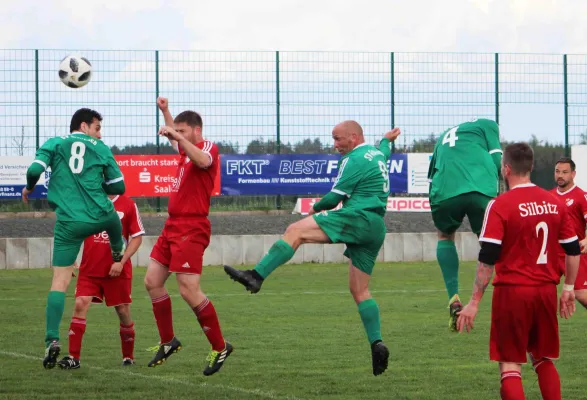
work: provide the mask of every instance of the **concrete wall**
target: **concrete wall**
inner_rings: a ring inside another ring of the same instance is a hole
[[[279,239],[280,235],[263,235],[229,236],[218,235],[211,238],[211,242],[204,256],[204,265],[213,266],[226,264],[233,265],[245,264],[249,265],[257,263],[275,241]],[[53,238],[0,238],[0,269],[12,269],[45,268],[51,265],[52,248]],[[378,258],[378,262],[429,261],[436,261],[436,233],[388,233],[383,247]],[[325,263],[341,263],[346,261],[343,255],[345,246],[341,244],[330,244],[326,245],[308,244],[300,247],[293,258],[289,263],[302,263],[306,262]],[[477,237],[472,233],[457,233],[456,244],[459,256],[462,261],[473,261],[477,259],[479,248]],[[149,261],[149,254],[158,237],[153,236],[145,236],[141,247],[132,259],[133,265],[138,266],[146,266]]]

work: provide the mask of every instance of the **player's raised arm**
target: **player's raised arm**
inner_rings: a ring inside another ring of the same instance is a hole
[[[207,168],[212,165],[214,158],[208,149],[208,151],[200,149],[181,134],[169,126],[165,126],[160,129],[159,134],[177,142],[185,152],[188,158],[196,165],[201,168]],[[216,153],[217,149],[214,145]]]
[[[163,114],[165,123],[166,126],[173,127],[174,125],[174,120],[169,110],[169,104],[168,99],[160,96],[157,100],[157,104],[159,108]],[[170,141],[171,146],[173,147],[175,151],[179,151],[178,146],[178,142],[174,139],[167,137]]]
[[[110,195],[120,195],[125,193],[125,185],[124,178],[120,169],[110,149],[105,145],[100,150],[106,160],[106,164],[104,170],[104,176],[105,180],[103,184],[103,187],[106,193]]]
[[[386,133],[380,143],[378,148],[384,155],[386,160],[389,160],[391,153],[391,142],[395,141],[395,140],[401,133],[400,128],[395,128]]]
[[[27,170],[26,177],[27,183],[23,191],[23,201],[28,203],[28,195],[32,192],[42,173],[50,166],[54,152],[54,140],[49,140],[37,150],[34,160]]]

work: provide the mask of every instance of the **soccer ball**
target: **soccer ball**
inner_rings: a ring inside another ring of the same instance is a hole
[[[80,88],[86,85],[90,81],[92,72],[92,67],[87,58],[77,55],[69,55],[62,59],[59,66],[59,77],[63,84],[71,88]]]

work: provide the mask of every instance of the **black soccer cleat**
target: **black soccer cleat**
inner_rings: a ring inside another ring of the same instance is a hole
[[[154,358],[148,363],[148,367],[155,367],[164,363],[172,354],[176,353],[182,349],[182,346],[178,339],[174,337],[170,342],[161,344],[160,343],[159,348]]]
[[[133,359],[129,358],[124,358],[122,362],[122,366],[131,366],[135,365],[135,363]]]
[[[388,367],[389,351],[388,349],[382,341],[377,341],[379,342],[375,342],[371,345],[372,359],[373,375],[377,376],[383,373]]]
[[[80,367],[80,360],[76,359],[71,356],[67,356],[62,359],[62,360],[58,362],[58,366],[62,369],[69,369],[67,370],[75,369],[79,369]]]
[[[212,349],[206,359],[207,363],[203,373],[205,376],[209,376],[217,372],[223,366],[224,362],[233,351],[233,347],[230,343],[226,342],[225,349],[219,352]]]
[[[230,266],[226,265],[224,267],[224,271],[229,275],[231,279],[243,285],[249,291],[253,294],[259,292],[260,289],[263,282],[263,278],[254,270],[238,270]]]
[[[57,359],[60,353],[61,347],[58,341],[53,341],[48,346],[45,351],[45,356],[43,360],[43,365],[45,369],[50,369],[54,368],[57,362]]]
[[[449,330],[452,332],[458,332],[457,327],[458,315],[463,308],[462,304],[458,295],[456,293],[451,299],[449,303]]]

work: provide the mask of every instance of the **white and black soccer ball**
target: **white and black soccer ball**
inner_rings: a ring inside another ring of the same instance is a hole
[[[80,88],[88,84],[92,76],[92,67],[87,58],[77,55],[69,55],[62,59],[59,66],[59,77],[63,84],[71,88]]]

